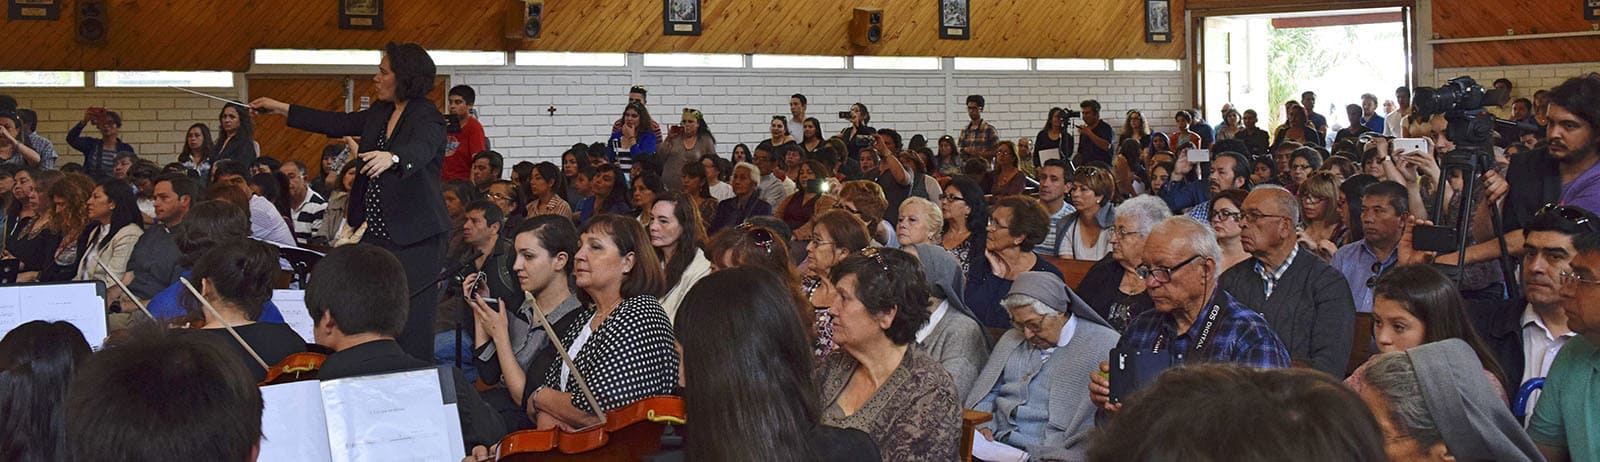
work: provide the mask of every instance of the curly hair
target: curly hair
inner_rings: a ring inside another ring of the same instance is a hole
[[[852,255],[833,267],[830,274],[830,281],[837,286],[846,276],[854,276],[856,297],[872,315],[893,315],[893,322],[883,333],[896,345],[905,345],[914,341],[917,330],[929,321],[930,313],[925,307],[931,294],[917,258],[904,251],[890,248],[873,248],[859,254]]]

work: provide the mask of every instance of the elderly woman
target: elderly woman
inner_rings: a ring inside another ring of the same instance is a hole
[[[895,227],[901,248],[906,248],[914,245],[937,242],[940,236],[940,229],[943,223],[943,214],[939,206],[928,200],[920,197],[910,197],[900,204],[898,216],[899,224]]]
[[[900,245],[894,225],[888,222],[885,218],[888,205],[881,186],[874,182],[863,180],[845,182],[839,190],[839,201],[833,208],[847,211],[855,215],[869,226],[869,234],[873,241],[874,246],[896,247]]]
[[[801,281],[801,292],[815,309],[817,335],[816,356],[821,357],[832,351],[836,346],[832,343],[831,324],[832,319],[827,310],[838,301],[836,290],[828,281],[828,275],[833,266],[847,257],[866,248],[871,243],[865,224],[854,215],[842,210],[828,210],[813,218],[813,238],[806,244],[807,256],[804,263],[807,273]]]
[[[961,408],[951,377],[938,362],[913,345],[917,330],[929,321],[926,305],[930,295],[914,257],[897,249],[871,249],[838,263],[830,273],[830,280],[837,288],[840,300],[831,307],[834,338],[841,350],[828,356],[816,372],[824,425],[863,430],[877,443],[884,462],[920,460],[941,461],[957,460],[961,425]]]
[[[1346,221],[1340,210],[1342,198],[1340,188],[1341,179],[1332,172],[1318,171],[1309,175],[1300,185],[1297,196],[1300,202],[1302,231],[1299,238],[1300,244],[1326,261],[1331,259],[1333,253],[1345,243]]]
[[[699,245],[707,239],[696,209],[690,196],[681,192],[675,192],[656,199],[650,210],[650,220],[647,225],[651,246],[655,248],[661,257],[666,277],[667,292],[660,300],[670,320],[674,319],[678,306],[691,287],[701,278],[710,273],[711,265]]]
[[[725,228],[736,226],[752,216],[761,215],[769,215],[773,212],[770,205],[761,199],[757,191],[757,182],[761,175],[758,166],[745,162],[740,162],[734,168],[730,183],[733,189],[734,197],[721,201],[716,208],[716,216],[708,230],[713,234]]]
[[[1541,461],[1543,457],[1501,400],[1492,391],[1497,382],[1465,364],[1472,364],[1479,359],[1473,348],[1460,339],[1447,339],[1399,352],[1384,353],[1374,359],[1361,377],[1365,386],[1357,391],[1376,417],[1385,437],[1384,449],[1391,460],[1453,460],[1457,458],[1504,461]]]
[[[928,323],[918,330],[915,337],[917,346],[944,366],[956,385],[958,397],[966,397],[989,351],[986,334],[962,299],[964,284],[958,263],[953,254],[934,244],[924,243],[903,247],[905,251],[917,257],[931,295],[927,308],[930,314]]]
[[[1007,329],[1012,324],[1000,301],[1006,295],[1017,276],[1027,271],[1043,271],[1061,275],[1055,266],[1034,254],[1031,250],[1043,241],[1050,228],[1048,215],[1037,199],[1024,196],[1007,196],[997,200],[987,224],[984,258],[970,258],[965,290],[966,305],[973,311],[984,326],[994,329]]]
[[[1056,234],[1058,254],[1061,258],[1090,261],[1100,261],[1110,250],[1110,233],[1105,231],[1114,223],[1116,209],[1110,202],[1116,182],[1110,172],[1093,165],[1079,168],[1072,176],[1069,200],[1076,210],[1064,218],[1060,231]]]
[[[941,211],[943,222],[940,241],[943,247],[955,254],[960,263],[964,274],[968,274],[971,266],[972,256],[980,254],[986,239],[985,225],[989,217],[987,204],[982,190],[977,182],[966,176],[956,176],[945,187],[941,200]]]
[[[526,406],[538,429],[558,427],[569,429],[583,428],[599,422],[595,414],[622,407],[648,396],[671,393],[678,381],[679,365],[671,323],[656,298],[666,289],[661,265],[643,228],[633,218],[601,213],[587,222],[580,232],[579,245],[574,264],[575,284],[584,294],[589,305],[579,309],[579,323],[559,334],[578,371],[573,370],[565,364],[549,367],[541,386],[532,393]],[[582,375],[602,409],[592,409],[572,378],[575,372]]]
[[[1146,282],[1137,274],[1137,269],[1143,262],[1142,256],[1146,237],[1155,224],[1171,216],[1170,210],[1160,198],[1144,194],[1124,202],[1118,210],[1113,227],[1106,234],[1110,234],[1111,258],[1099,260],[1087,273],[1076,289],[1086,303],[1120,333],[1131,317],[1153,308],[1153,303],[1146,291]]]

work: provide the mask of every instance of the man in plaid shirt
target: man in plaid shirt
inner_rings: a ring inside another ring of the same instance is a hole
[[[981,114],[985,105],[984,97],[980,95],[969,95],[966,100],[967,113],[971,121],[962,131],[958,144],[961,154],[968,158],[992,159],[996,144],[1000,141],[994,127],[981,119]]]

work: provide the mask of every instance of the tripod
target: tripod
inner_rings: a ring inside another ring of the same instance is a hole
[[[1457,256],[1457,262],[1452,271],[1449,267],[1441,268],[1448,274],[1452,275],[1459,288],[1464,281],[1466,258],[1466,250],[1469,246],[1473,210],[1477,199],[1474,190],[1478,177],[1492,169],[1495,163],[1489,136],[1497,120],[1480,107],[1475,109],[1449,111],[1444,115],[1449,124],[1445,136],[1458,146],[1443,156],[1432,215],[1442,218],[1446,207],[1445,200],[1449,174],[1454,171],[1461,171],[1463,183],[1454,226],[1439,225],[1426,229],[1418,228],[1417,233],[1429,232],[1437,236],[1449,236]],[[1504,225],[1500,209],[1490,203],[1489,210],[1494,234],[1498,242],[1501,255],[1497,258],[1508,295],[1515,298],[1519,289],[1511,269],[1513,264],[1504,235]]]

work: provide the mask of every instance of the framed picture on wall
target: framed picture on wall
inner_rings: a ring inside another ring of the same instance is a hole
[[[1150,43],[1165,43],[1170,42],[1172,37],[1171,22],[1170,0],[1146,0],[1145,40]]]
[[[8,20],[54,20],[59,19],[60,11],[60,0],[8,0]]]
[[[348,30],[383,30],[383,0],[339,0],[339,8],[340,28]]]
[[[1584,16],[1586,20],[1591,20],[1600,19],[1600,0],[1585,0]]]
[[[663,0],[664,30],[664,35],[701,35],[701,0]]]
[[[968,0],[939,0],[940,4],[940,30],[940,39],[970,39],[970,13]]]

